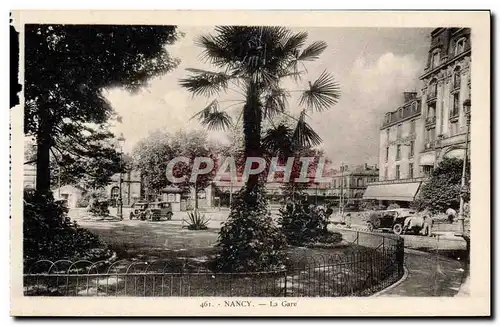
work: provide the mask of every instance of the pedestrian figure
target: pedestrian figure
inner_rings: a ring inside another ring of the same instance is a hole
[[[348,228],[352,227],[351,226],[351,213],[348,213],[346,214],[345,223]]]
[[[447,209],[446,212],[447,217],[450,224],[452,224],[455,218],[457,213],[456,212],[453,208],[451,208],[451,207]]]

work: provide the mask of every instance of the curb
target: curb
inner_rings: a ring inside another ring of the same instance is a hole
[[[388,291],[398,286],[402,283],[408,278],[409,274],[408,270],[405,265],[404,267],[403,265],[404,272],[403,276],[396,282],[387,287],[380,291],[372,295],[372,297],[377,297],[382,295]]]

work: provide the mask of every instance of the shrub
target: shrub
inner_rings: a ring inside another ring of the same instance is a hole
[[[208,229],[208,223],[210,220],[205,217],[205,214],[201,214],[196,208],[193,212],[188,212],[188,216],[189,220],[182,220],[187,223],[187,228],[190,230],[204,230]]]
[[[378,202],[378,200],[362,200],[359,205],[359,209],[362,211],[365,211],[378,210],[380,206]]]
[[[52,195],[42,195],[35,193],[25,193],[24,198],[23,243],[23,255],[26,268],[36,261],[44,259],[55,261],[61,259],[65,259],[74,261],[83,259],[93,261],[103,260],[111,257],[112,251],[93,234],[86,230],[79,227],[66,216],[67,209],[60,204],[54,201]]]
[[[311,206],[302,204],[301,202],[289,202],[284,209],[280,209],[280,217],[278,222],[289,244],[296,245],[306,245],[309,243],[326,240],[329,234],[327,227],[329,223],[327,215],[322,211]]]
[[[249,196],[244,188],[235,194],[228,220],[224,223],[220,231],[217,246],[220,250],[214,262],[214,268],[219,271],[232,272],[247,272],[273,270],[283,267],[286,260],[286,255],[285,251],[287,244],[286,239],[279,228],[275,224],[267,207],[267,202],[265,196],[265,191],[262,185],[257,185]],[[250,195],[255,201],[246,200]]]

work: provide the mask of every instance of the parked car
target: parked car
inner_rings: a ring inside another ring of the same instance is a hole
[[[391,231],[399,236],[403,232],[403,228],[405,220],[407,217],[415,215],[415,211],[410,209],[400,208],[399,209],[395,209],[379,211],[376,211],[370,214],[367,223],[369,231],[379,229],[383,231]]]
[[[173,215],[172,207],[171,203],[167,202],[151,202],[146,210],[145,215],[145,219],[148,220],[154,221],[158,221],[162,219],[171,220]]]
[[[135,218],[135,219],[146,220],[145,215],[149,205],[148,202],[134,202],[131,207],[132,209],[130,213],[129,218],[131,220]]]

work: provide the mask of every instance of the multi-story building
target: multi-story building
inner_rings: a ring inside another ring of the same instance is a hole
[[[351,168],[347,165],[341,166],[341,168],[333,173],[331,187],[332,191],[332,195],[336,200],[344,199],[344,202],[355,201],[361,199],[368,184],[377,180],[378,179],[379,171],[377,165],[371,166],[366,163],[362,165],[355,166]]]
[[[425,120],[424,137],[425,144],[419,162],[423,174],[427,174],[445,157],[454,157],[463,158],[467,131],[467,119],[464,108],[464,102],[470,98],[471,77],[470,70],[471,51],[470,34],[470,29],[464,28],[436,28],[431,35],[431,44],[426,68],[420,78],[423,82],[422,97],[422,113]]]
[[[386,114],[380,130],[379,162],[380,168],[379,181],[369,185],[363,199],[376,199],[387,203],[396,201],[403,206],[408,205],[416,197],[421,185],[444,157],[454,157],[463,158],[467,133],[467,119],[463,103],[470,98],[470,61],[471,55],[470,30],[465,28],[437,28],[431,34],[431,42],[426,67],[420,78],[423,84],[420,97],[416,92],[404,93],[403,105],[397,109]]]

